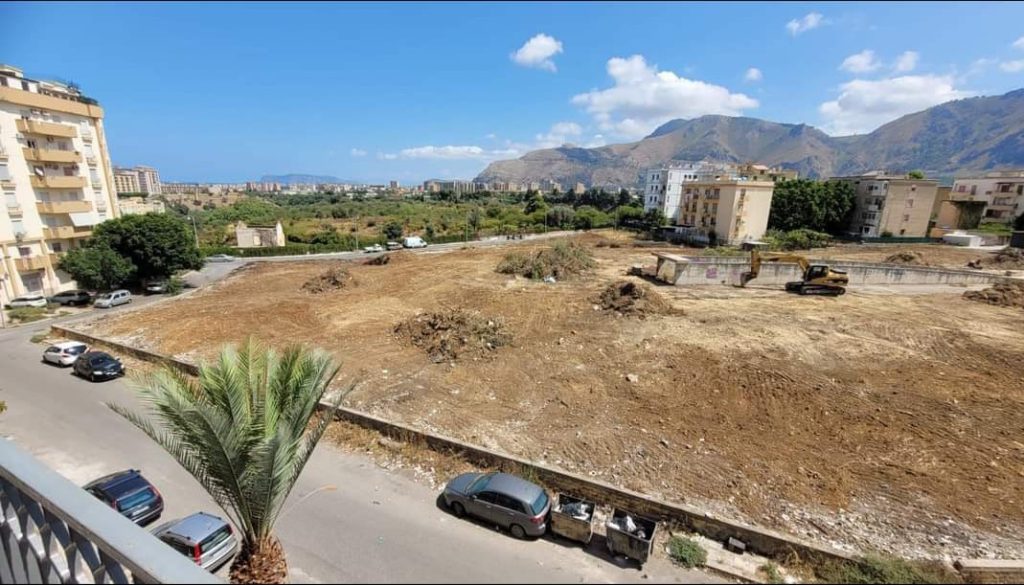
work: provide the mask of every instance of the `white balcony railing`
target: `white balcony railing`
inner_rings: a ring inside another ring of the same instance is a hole
[[[0,550],[0,583],[199,583],[204,584],[221,583],[216,577],[198,567],[190,560],[41,463],[6,439],[0,439]]]

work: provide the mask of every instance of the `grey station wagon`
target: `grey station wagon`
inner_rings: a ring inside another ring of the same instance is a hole
[[[203,569],[213,572],[233,558],[238,548],[238,543],[229,524],[220,518],[210,514],[199,512],[187,517],[161,525],[153,531],[154,535],[180,553],[190,558]]]
[[[548,495],[543,488],[524,479],[505,473],[467,473],[458,476],[450,481],[445,488],[443,495],[446,504],[456,516],[472,515],[509,530],[514,537],[541,536],[546,532],[550,503]]]

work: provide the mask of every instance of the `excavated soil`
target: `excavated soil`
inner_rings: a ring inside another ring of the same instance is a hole
[[[343,266],[330,269],[306,281],[302,286],[302,290],[308,293],[317,294],[321,294],[336,291],[344,288],[352,283],[352,278],[347,268]]]
[[[1018,282],[1012,283],[1001,283],[980,291],[966,291],[963,296],[965,299],[1006,307],[1015,307],[1024,308],[1024,283]]]
[[[1017,248],[1006,248],[994,254],[976,259],[967,264],[970,268],[1005,270],[1024,270],[1024,250]]]
[[[621,280],[608,285],[601,293],[597,300],[602,309],[620,314],[644,318],[650,315],[666,315],[674,312],[672,305],[649,286],[645,284],[627,280]],[[680,309],[677,314],[683,314]]]
[[[385,266],[349,266],[359,285],[314,298],[294,286],[324,271],[319,262],[262,263],[187,298],[93,322],[95,332],[184,358],[210,358],[222,343],[238,343],[251,334],[276,345],[299,341],[329,349],[344,365],[338,385],[359,381],[347,404],[372,413],[563,468],[601,480],[848,549],[877,549],[915,557],[1024,557],[1024,376],[1024,312],[961,300],[962,290],[926,295],[868,293],[853,288],[840,298],[801,297],[780,291],[707,287],[655,287],[668,304],[686,314],[649,315],[644,319],[612,319],[593,301],[631,265],[653,263],[652,248],[593,248],[598,267],[579,278],[552,284],[499,274],[494,269],[508,248],[463,250],[416,256]],[[489,353],[489,359],[434,362],[423,348],[394,333],[397,325],[453,307],[502,321],[516,342]],[[917,247],[932,263],[941,264],[963,250]],[[867,261],[863,246],[828,250]],[[542,246],[517,244],[525,254],[535,254]],[[893,251],[873,251],[878,262]]]
[[[917,251],[910,250],[908,251],[901,251],[884,258],[884,263],[916,266],[928,266],[928,264],[921,253]]]
[[[507,331],[500,319],[486,318],[477,313],[458,309],[448,309],[443,311],[423,314],[412,317],[396,326],[395,333],[400,337],[407,339],[414,345],[425,350],[431,362],[438,363],[469,357],[481,357],[498,348],[512,343],[512,336]]]

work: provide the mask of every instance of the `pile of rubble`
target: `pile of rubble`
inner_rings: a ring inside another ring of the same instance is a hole
[[[1024,283],[1020,282],[1015,282],[1011,283],[1000,283],[986,289],[979,291],[967,291],[962,295],[966,299],[1006,307],[1017,307],[1024,308]]]
[[[512,337],[500,319],[486,318],[476,312],[459,309],[448,309],[438,312],[419,314],[396,326],[394,332],[401,337],[408,339],[412,344],[425,350],[431,362],[438,363],[454,361],[461,357],[482,357],[502,346],[509,345],[512,341]]]
[[[625,280],[621,280],[611,284],[603,290],[597,301],[601,309],[621,314],[643,318],[649,315],[682,314],[682,310],[677,310],[657,292],[647,285]]]
[[[980,269],[1024,270],[1024,249],[1008,247],[991,256],[981,258],[968,262],[967,266],[971,268]]]
[[[925,261],[923,256],[920,252],[914,251],[900,251],[885,258],[884,263],[905,265],[918,266],[927,266],[930,264]]]
[[[352,283],[352,278],[347,268],[343,267],[337,267],[328,270],[313,278],[304,283],[302,287],[303,291],[313,294],[321,294],[330,292],[344,288]]]

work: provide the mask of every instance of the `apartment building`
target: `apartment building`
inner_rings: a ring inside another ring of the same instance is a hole
[[[162,194],[161,182],[158,171],[152,167],[144,166],[138,166],[133,169],[137,172],[139,185],[141,192],[151,195],[158,195]]]
[[[877,171],[857,176],[833,177],[832,180],[848,182],[854,186],[856,193],[855,209],[848,230],[850,234],[868,237],[893,236],[898,237],[926,237],[938,186],[937,180],[913,179],[906,175],[898,175]]]
[[[645,212],[658,208],[674,225],[678,220],[682,199],[684,183],[692,183],[697,181],[718,180],[725,178],[739,178],[735,168],[731,166],[701,162],[697,163],[684,163],[651,169],[646,172],[643,196]]]
[[[1024,169],[994,171],[974,176],[955,178],[949,200],[956,201],[978,201],[986,203],[981,218],[981,222],[1009,222],[1024,212]]]
[[[769,181],[755,181],[733,178],[691,180],[683,186],[680,194],[681,202],[677,212],[677,232],[688,235],[693,239],[703,242],[713,241],[722,244],[737,244],[744,241],[760,239],[766,232],[775,182]]]
[[[165,203],[154,198],[132,197],[121,198],[118,203],[118,207],[121,215],[143,214],[150,213],[164,213],[166,209]]]
[[[140,187],[137,173],[132,169],[128,169],[116,167],[113,170],[113,177],[116,194],[136,193],[140,192]]]
[[[104,112],[96,101],[81,94],[76,88],[57,83],[27,78],[17,67],[0,65],[0,182],[4,203],[0,207],[0,302],[28,293],[52,294],[75,286],[70,276],[56,268],[61,254],[80,245],[98,223],[119,215],[103,124]]]
[[[799,171],[772,167],[764,165],[749,163],[738,166],[736,171],[738,175],[752,181],[769,181],[776,183],[799,178]]]

